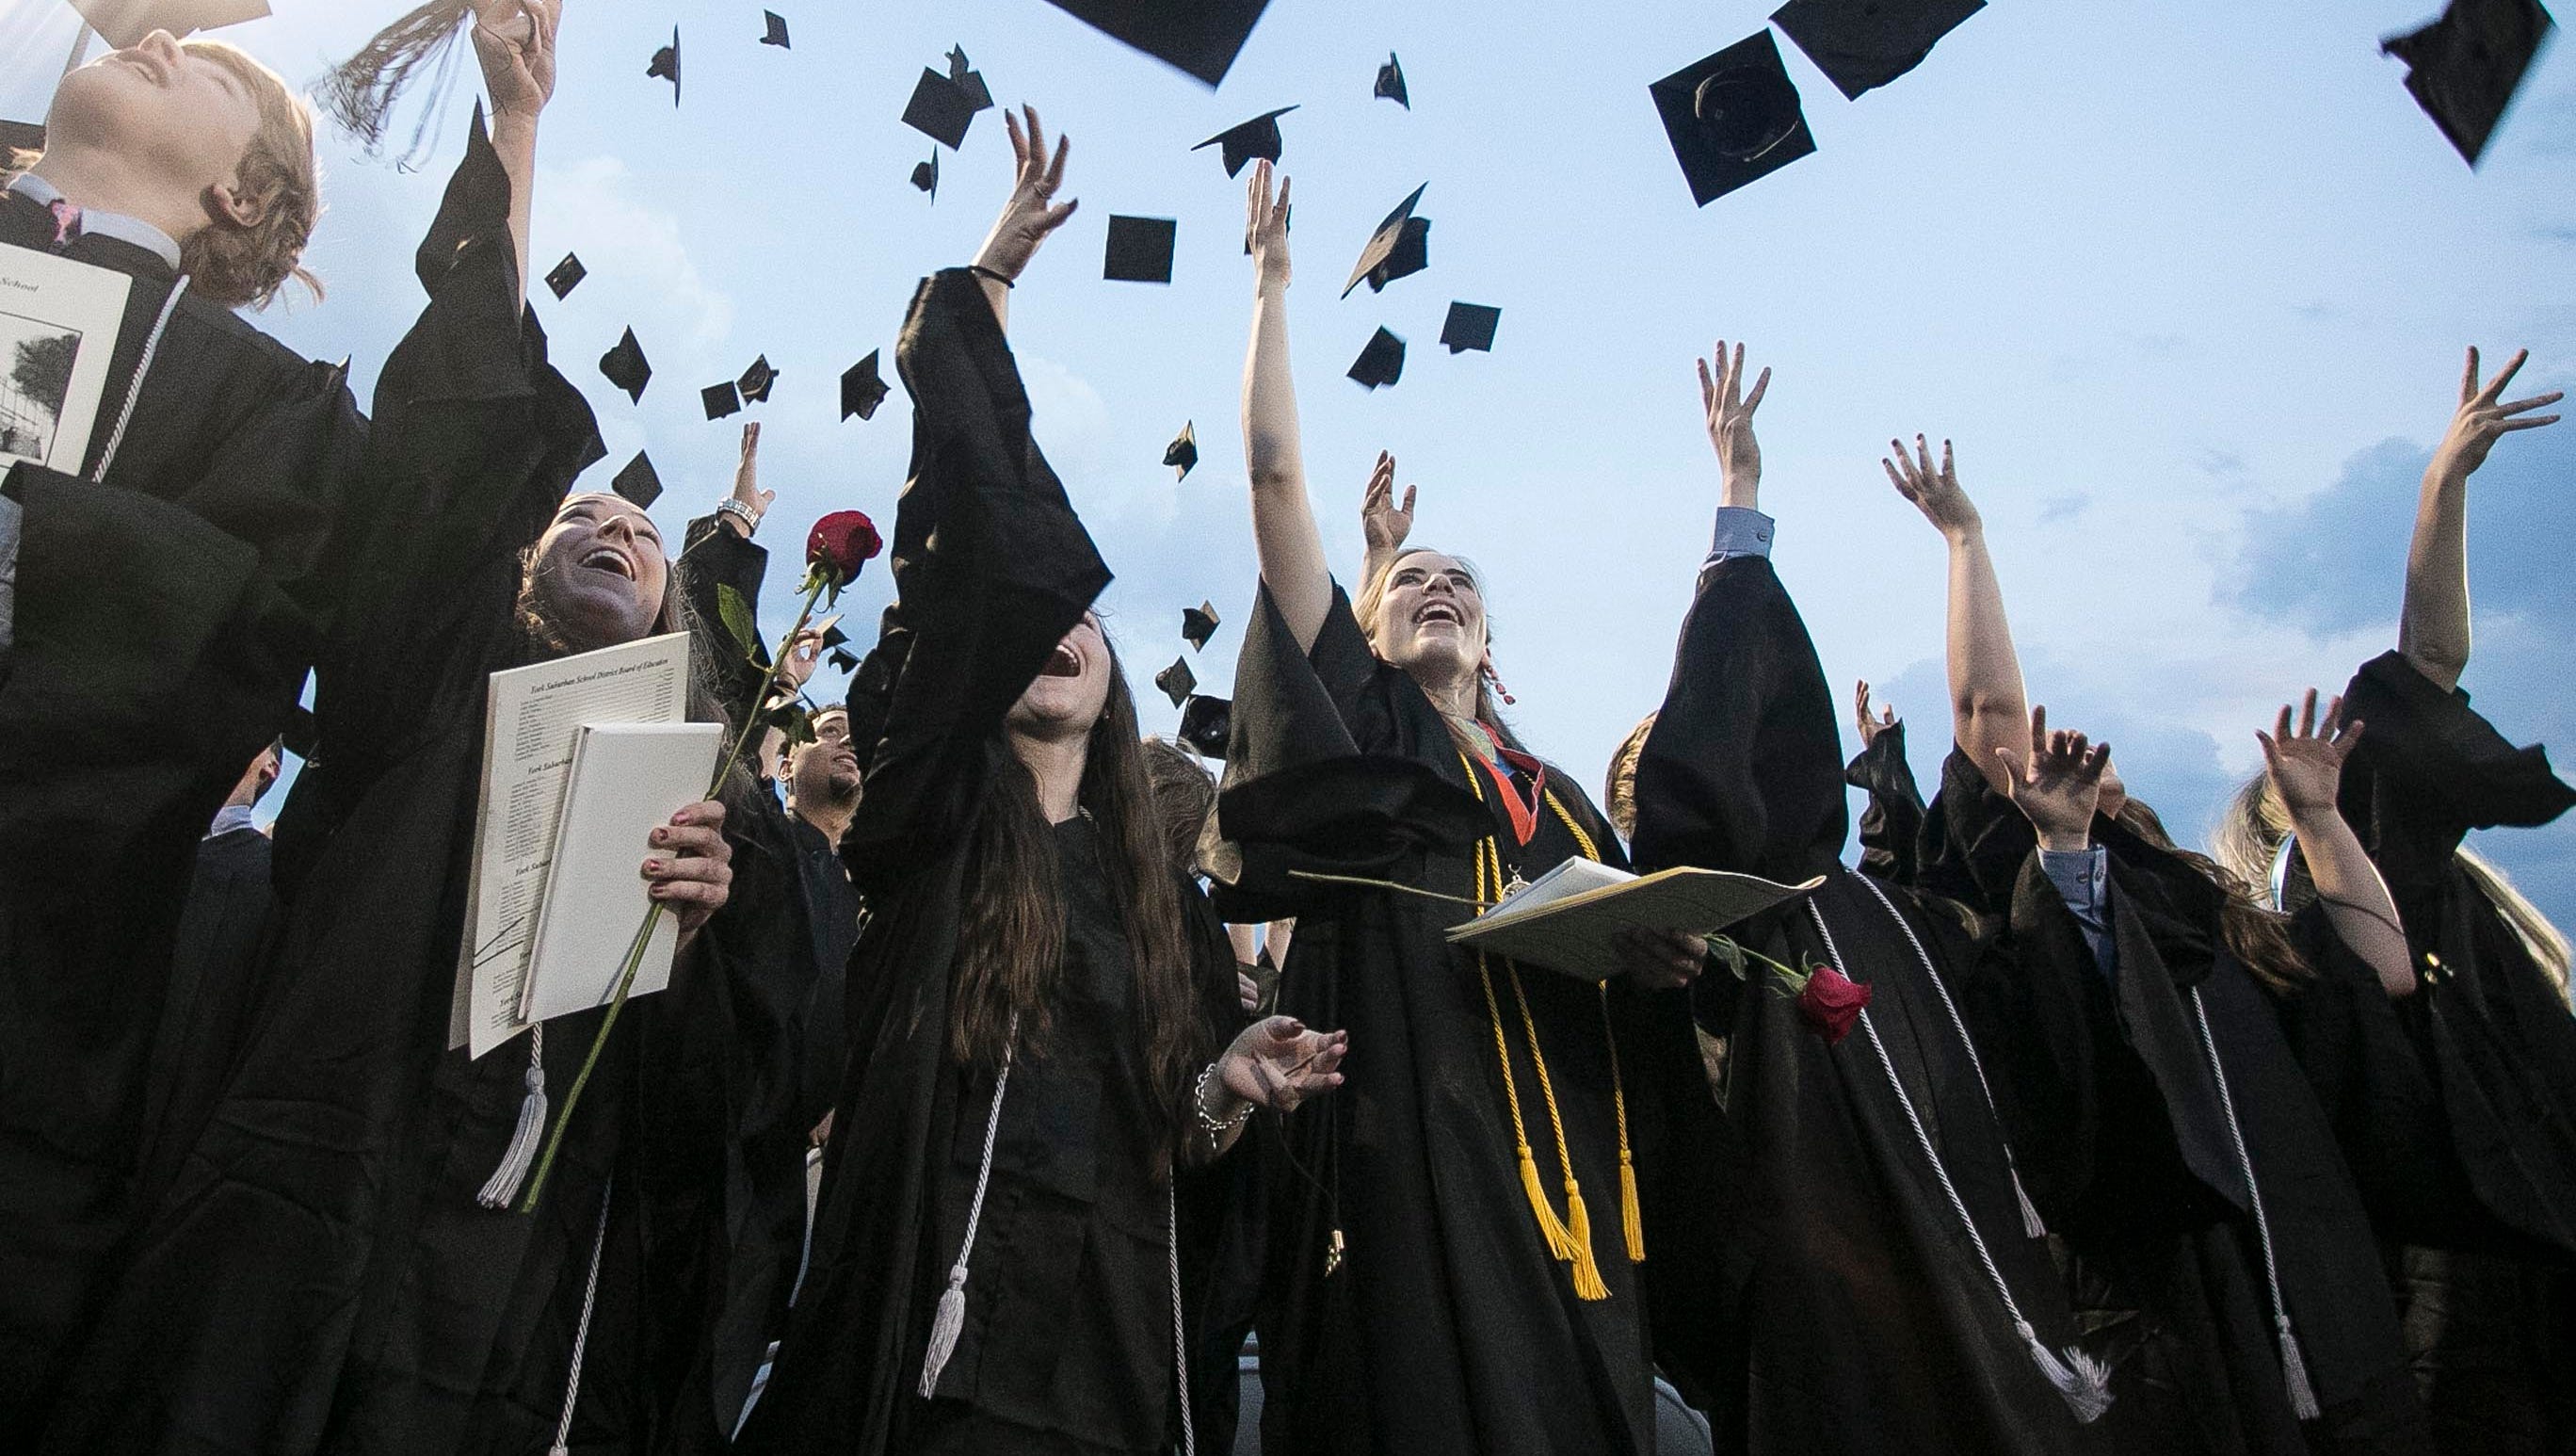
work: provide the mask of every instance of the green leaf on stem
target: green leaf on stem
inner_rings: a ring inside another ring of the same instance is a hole
[[[760,650],[751,608],[739,590],[728,584],[719,584],[718,589],[718,607],[723,624],[739,648],[759,666],[757,660]]]

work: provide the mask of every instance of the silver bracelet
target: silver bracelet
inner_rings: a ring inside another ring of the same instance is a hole
[[[731,515],[742,521],[747,536],[756,533],[760,523],[760,516],[738,499],[729,498],[719,503],[716,509],[718,514]]]
[[[1212,1061],[1198,1076],[1193,1101],[1193,1109],[1203,1130],[1213,1138],[1222,1137],[1238,1129],[1248,1120],[1256,1105],[1247,1100],[1239,1111],[1224,1121],[1212,1117],[1208,1110],[1208,1088],[1210,1080],[1216,1073],[1218,1064]]]

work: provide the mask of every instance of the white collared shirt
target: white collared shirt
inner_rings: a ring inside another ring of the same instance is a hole
[[[176,272],[181,266],[181,249],[165,232],[133,216],[103,210],[82,208],[79,227],[82,233],[107,237],[142,248],[157,255]],[[6,189],[48,207],[65,198],[59,189],[31,172],[11,180]]]

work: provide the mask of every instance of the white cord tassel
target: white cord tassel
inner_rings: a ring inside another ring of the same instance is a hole
[[[999,1119],[1011,1072],[1017,1017],[1014,1011],[1008,1034],[1009,1038],[992,1101],[977,1180],[958,1256],[949,1273],[947,1286],[937,1302],[918,1387],[922,1399],[934,1398],[940,1375],[953,1354],[965,1319],[965,1289],[994,1158]]]
[[[582,1308],[570,1357],[566,1388],[555,1438],[547,1456],[568,1456],[570,1435],[578,1399],[588,1334],[595,1308],[595,1300],[613,1189],[613,1175],[604,1185]]]
[[[2279,1349],[2293,1415],[2303,1422],[2321,1417],[2321,1405],[2315,1393],[2306,1368],[2303,1353],[2286,1315],[2276,1316]]]
[[[2026,1237],[2033,1239],[2045,1238],[2047,1231],[2038,1211],[2024,1189],[2016,1168],[2008,1166],[2008,1174],[2019,1208]]]
[[[2192,1005],[2208,1064],[2220,1095],[2222,1109],[2251,1202],[2274,1318],[2288,1401],[2295,1417],[2303,1421],[2320,1417],[2321,1405],[2313,1388],[2281,1289],[2267,1213],[2232,1099],[2232,1092],[2209,1025],[2200,988],[2191,988]]]
[[[542,1023],[530,1028],[530,1061],[525,1076],[525,1093],[515,1129],[498,1166],[477,1195],[477,1201],[483,1208],[497,1210],[506,1208],[516,1199],[522,1184],[532,1168],[542,1134],[547,1124],[549,1107],[542,1056]]]
[[[2038,1370],[2066,1402],[2079,1424],[2091,1424],[2112,1405],[2107,1367],[2072,1348],[2060,1353],[2042,1342],[2021,1310],[1928,1134],[1867,1009],[1857,1018],[1922,1152],[2011,1323]],[[1819,909],[1810,898],[1806,906],[1836,970],[1850,978],[1834,938]],[[1902,927],[1903,918],[1882,894],[1881,903]]]

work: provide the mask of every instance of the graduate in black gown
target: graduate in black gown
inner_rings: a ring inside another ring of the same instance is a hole
[[[2341,779],[2341,808],[2393,892],[2404,925],[2403,963],[2393,976],[2350,961],[2319,964],[2320,980],[2291,1023],[2297,1047],[2359,1178],[2394,1277],[2409,1355],[2444,1452],[2561,1452],[2576,1448],[2576,1398],[2564,1375],[2576,1348],[2576,1023],[2568,1015],[2566,938],[2462,842],[2469,830],[2548,825],[2576,802],[2540,747],[2516,747],[2476,711],[2458,685],[2471,650],[2465,523],[2470,477],[2505,435],[2554,423],[2558,392],[2504,400],[2522,355],[2485,380],[2471,350],[2452,423],[2427,470],[2407,564],[2398,648],[2364,665],[2344,692],[2341,715],[2366,727]],[[2219,838],[2220,854],[2292,906],[2334,897],[2318,862],[2319,828],[2296,822],[2276,794],[2257,782],[2235,796]]]
[[[2115,1430],[2172,1451],[2425,1451],[2429,1437],[2411,1389],[2357,1187],[2283,1032],[2284,1009],[2305,993],[2321,958],[2340,954],[2402,971],[2403,947],[2389,895],[2349,832],[2320,861],[2336,894],[2302,925],[2272,914],[2218,864],[2175,846],[2152,811],[2109,774],[2094,835],[2107,848],[2113,908],[2095,933],[2119,945],[2118,974],[2079,983],[2085,1032],[2069,1044],[1998,1058],[2004,1076],[2031,1079],[2019,1101],[2054,1108],[2051,1135],[2033,1143],[2027,1166],[2042,1210],[2075,1253],[2077,1294],[2097,1319],[2098,1349],[2118,1370]],[[1921,882],[1999,921],[2013,919],[2033,836],[2007,799],[2014,775],[2003,759],[2032,738],[2034,722],[1981,519],[1945,443],[1938,459],[1920,437],[1882,465],[1949,545],[1949,669],[1954,745],[1916,857]],[[2265,751],[2317,812],[2359,735],[2318,735],[2314,693],[2298,726],[2286,710]],[[1900,785],[1888,816],[1912,814]]]
[[[1654,1440],[1647,1282],[1687,1276],[1716,1239],[1702,1229],[1647,1222],[1670,1146],[1703,1146],[1672,1131],[1677,1121],[1714,1122],[1678,988],[1699,970],[1704,946],[1657,942],[1633,947],[1634,974],[1602,986],[1453,949],[1442,934],[1469,910],[1395,890],[1302,881],[1291,870],[1355,876],[1482,902],[1573,857],[1620,863],[1619,842],[1577,784],[1526,752],[1502,725],[1489,669],[1484,595],[1470,567],[1440,552],[1403,549],[1403,530],[1371,528],[1380,562],[1356,609],[1330,578],[1306,489],[1286,339],[1287,188],[1262,161],[1250,181],[1249,224],[1258,290],[1245,390],[1245,432],[1263,588],[1238,663],[1220,830],[1237,855],[1229,919],[1298,916],[1277,1005],[1310,1023],[1345,1025],[1356,1046],[1345,1091],[1276,1138],[1267,1286],[1259,1323],[1267,1449],[1404,1452],[1646,1452]],[[1393,515],[1393,460],[1381,456],[1369,493],[1373,513]]]
[[[1694,991],[1701,1023],[1728,1040],[1726,1107],[1751,1165],[1738,1219],[1746,1274],[1737,1315],[1749,1347],[1733,1437],[1755,1451],[2063,1452],[2102,1448],[2103,1373],[2074,1355],[2070,1306],[2018,1182],[2006,1131],[2023,1116],[1992,1064],[2000,1049],[1968,1039],[1968,1015],[1998,987],[2067,985],[2097,972],[2083,940],[2051,942],[2052,956],[2027,965],[1970,936],[1953,915],[1899,887],[1882,887],[1839,863],[1847,824],[1834,705],[1800,616],[1768,559],[1773,523],[1757,509],[1761,459],[1750,421],[1770,377],[1745,390],[1741,352],[1700,373],[1724,486],[1714,545],[1681,635],[1671,684],[1638,762],[1636,855],[1641,868],[1688,866],[1753,873],[1790,884],[1823,878],[1813,896],[1734,931],[1746,946],[1815,974],[1793,998],[1760,966],[1702,977]],[[2016,1011],[2013,1039],[2061,1037],[2072,1012],[2036,996]],[[2033,805],[2079,791],[2084,765],[2053,754],[2048,787],[2025,795]],[[2063,905],[2035,896],[2032,915],[2100,914],[2088,876]],[[2047,847],[2084,866],[2098,859],[2079,822]],[[1864,1011],[1839,979],[1867,986]]]
[[[0,488],[0,830],[13,843],[45,846],[0,883],[0,1430],[25,1429],[40,1415],[54,1359],[90,1307],[98,1274],[137,1208],[134,1165],[178,917],[201,836],[247,761],[280,732],[341,596],[341,530],[365,430],[339,366],[302,360],[233,312],[272,299],[292,276],[319,209],[308,115],[284,81],[229,45],[156,33],[64,76],[48,116],[49,151],[0,191],[0,246],[48,252],[131,280],[97,421],[81,460],[10,464]]]
[[[1196,1447],[1178,1364],[1192,1342],[1173,1166],[1208,1160],[1231,1143],[1256,1103],[1284,1108],[1337,1082],[1342,1040],[1281,1017],[1243,1027],[1223,935],[1186,905],[1194,890],[1167,851],[1143,762],[1132,699],[1090,605],[1110,577],[1030,432],[1030,408],[1004,335],[1010,286],[1074,205],[1054,202],[1065,158],[1030,111],[1005,118],[1019,164],[1015,188],[975,264],[924,281],[898,341],[898,367],[915,404],[913,456],[892,546],[897,599],[850,692],[854,739],[871,744],[866,789],[841,848],[872,915],[849,966],[851,1054],[830,1142],[811,1259],[773,1370],[739,1443],[760,1452],[1144,1452]]]

